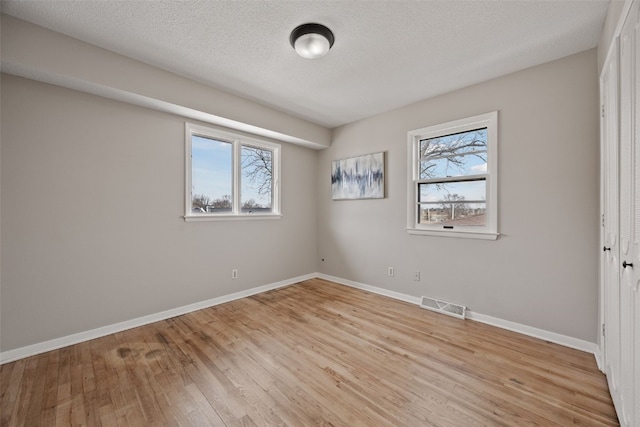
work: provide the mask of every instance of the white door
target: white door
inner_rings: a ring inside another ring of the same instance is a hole
[[[623,426],[638,426],[640,422],[636,413],[636,389],[638,381],[636,377],[640,374],[637,370],[639,365],[635,355],[637,336],[640,330],[636,330],[636,321],[638,302],[638,284],[640,280],[640,149],[636,127],[638,111],[637,86],[640,82],[636,65],[639,56],[636,41],[638,35],[639,13],[639,3],[635,2],[623,27],[620,38],[620,82],[620,109],[619,113],[620,121],[620,254],[621,265],[619,305],[620,335],[620,383],[618,401],[618,415]]]
[[[607,327],[601,338],[601,343],[604,367],[608,382],[610,391],[616,407],[620,407],[620,383],[621,379],[620,340],[620,277],[619,214],[619,171],[618,108],[618,61],[617,50],[613,50],[607,59],[601,78],[601,97],[603,112],[603,118],[601,123],[602,139],[603,201],[603,233],[602,282],[603,314],[602,319]]]
[[[633,306],[634,318],[632,318],[632,333],[633,342],[631,355],[632,369],[631,374],[633,391],[632,416],[631,425],[640,426],[640,253],[638,246],[640,222],[640,1],[635,1],[629,14],[626,25],[632,28],[633,44],[631,48],[633,55],[633,113],[633,134],[635,150],[635,183],[636,187],[635,198],[636,237],[635,248],[635,258],[639,265],[635,270],[635,274],[629,284],[631,288],[630,295],[634,300]]]
[[[634,180],[635,189],[634,200],[634,240],[632,245],[634,262],[637,266],[629,276],[628,288],[622,296],[629,295],[628,307],[629,318],[622,318],[629,321],[628,333],[631,340],[629,360],[630,360],[629,381],[628,387],[631,393],[629,397],[629,411],[630,425],[640,426],[640,2],[635,1],[630,11],[622,32],[623,36],[629,38],[628,47],[630,67],[627,71],[630,77],[622,76],[626,80],[630,80],[629,94],[625,93],[621,98],[629,97],[630,110],[624,114],[629,114],[629,122],[628,130],[630,139],[635,151]]]

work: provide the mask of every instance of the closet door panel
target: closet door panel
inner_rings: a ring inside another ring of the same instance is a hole
[[[618,63],[617,51],[613,51],[607,62],[601,78],[601,93],[603,110],[602,131],[603,142],[602,146],[603,188],[603,212],[604,216],[602,277],[603,283],[602,295],[604,312],[602,318],[606,326],[606,330],[602,343],[603,348],[604,368],[613,399],[619,402],[620,384],[620,325],[619,312],[620,294],[619,221],[619,168],[618,159],[619,155],[618,136]]]
[[[614,372],[620,372],[620,378],[618,397],[614,400],[622,426],[630,426],[631,419],[630,415],[631,407],[629,400],[631,387],[629,374],[631,367],[631,349],[632,337],[630,323],[631,316],[630,289],[634,274],[633,267],[624,267],[634,263],[633,237],[634,185],[635,150],[630,137],[631,124],[630,117],[631,85],[629,69],[631,60],[630,53],[630,40],[629,35],[622,32],[620,39],[620,202],[620,253],[621,265],[619,303],[620,366],[614,368]]]
[[[638,362],[635,357],[637,329],[636,331],[637,284],[640,280],[640,148],[638,144],[636,132],[636,59],[637,55],[636,32],[638,17],[638,4],[637,1],[628,16],[620,36],[620,189],[620,235],[622,267],[620,293],[620,363],[621,378],[618,414],[623,426],[637,426],[635,393]]]
[[[636,162],[634,171],[635,177],[635,206],[636,242],[640,242],[640,2],[636,1],[631,9],[625,25],[631,28],[630,33],[631,40],[630,47],[632,81],[631,106],[632,133],[630,135],[633,141]],[[629,375],[632,379],[632,394],[629,399],[631,408],[631,425],[640,426],[640,248],[636,245],[636,259],[639,267],[633,281],[630,284],[631,309],[632,313],[631,324],[631,370]]]
[[[602,239],[604,252],[601,277],[601,317],[606,325],[601,341],[603,364],[620,423],[624,427],[640,427],[640,0],[634,0],[605,64],[601,77],[601,96],[604,115],[602,122],[602,212],[604,216]]]

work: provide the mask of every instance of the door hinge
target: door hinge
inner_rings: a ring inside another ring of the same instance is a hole
[[[603,322],[602,327],[602,335],[604,338],[605,334],[605,325]]]
[[[601,117],[604,118],[605,116],[605,108],[603,104],[601,106]]]
[[[605,216],[603,213],[601,217],[602,219],[602,227],[606,226],[605,225]]]

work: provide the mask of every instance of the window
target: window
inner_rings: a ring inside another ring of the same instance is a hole
[[[408,233],[415,234],[474,238],[495,240],[498,236],[497,225],[497,111],[477,116],[408,132],[408,151],[409,155],[408,180]]]
[[[185,220],[190,221],[229,219],[280,218],[279,192],[279,177],[280,145],[247,137],[237,134],[216,130],[187,123],[185,127],[186,165],[186,201]]]

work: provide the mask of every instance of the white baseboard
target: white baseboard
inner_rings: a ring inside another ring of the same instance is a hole
[[[602,372],[606,374],[604,365],[603,360],[602,348],[598,344],[594,353],[598,369]]]
[[[468,319],[487,324],[536,338],[551,342],[571,348],[587,352],[595,355],[597,345],[593,343],[568,336],[521,324],[471,311],[467,311],[467,315]]]
[[[75,334],[7,351],[0,353],[0,364],[6,363],[108,335],[188,313],[282,287],[290,285],[313,278],[319,278],[417,305],[420,305],[421,298],[341,278],[320,273],[309,274],[231,294],[184,306]],[[470,320],[481,322],[523,334],[594,354],[600,368],[600,360],[598,346],[594,343],[517,323],[474,312],[467,311],[467,315]]]
[[[399,300],[418,305],[420,304],[421,298],[412,296],[405,294],[361,283],[321,273],[317,273],[316,277],[362,290],[368,291],[377,294],[390,297]]]
[[[189,313],[194,311],[232,301],[271,290],[294,284],[299,282],[317,277],[314,273],[246,290],[168,310],[126,321],[55,339],[7,351],[0,353],[0,364],[6,363],[83,342],[166,319]]]
[[[467,310],[467,319],[487,324],[547,341],[594,354],[597,364],[598,362],[597,344],[564,335],[529,326]],[[403,301],[418,305],[420,305],[421,298],[408,295],[373,286],[329,275],[318,273],[317,277],[330,281]]]

